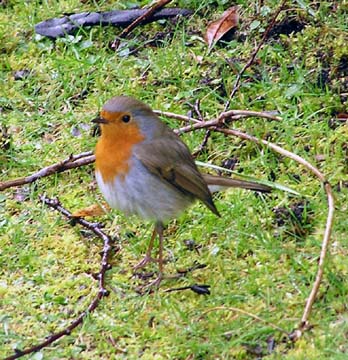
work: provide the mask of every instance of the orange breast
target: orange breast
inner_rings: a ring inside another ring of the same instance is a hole
[[[100,172],[104,182],[112,182],[116,176],[120,176],[124,178],[128,172],[131,165],[130,161],[132,154],[132,149],[134,145],[142,141],[144,137],[139,131],[138,127],[127,124],[118,124],[117,128],[110,128],[114,125],[102,125],[102,135],[97,144],[95,153],[96,157],[96,170]]]

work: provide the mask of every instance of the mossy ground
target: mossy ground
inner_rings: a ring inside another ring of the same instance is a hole
[[[164,282],[162,289],[199,283],[211,285],[211,296],[200,296],[190,291],[164,293],[163,289],[149,296],[139,296],[134,290],[140,281],[131,278],[132,268],[145,251],[152,225],[114,212],[100,218],[109,234],[119,236],[122,250],[113,260],[113,269],[108,271],[107,283],[111,293],[85,321],[82,327],[31,357],[35,359],[247,359],[255,357],[249,350],[252,345],[261,345],[265,359],[346,359],[348,333],[347,308],[348,282],[347,208],[348,136],[347,123],[337,120],[337,114],[346,112],[348,90],[347,1],[289,1],[288,10],[279,17],[284,26],[277,28],[261,49],[255,62],[242,78],[242,85],[232,101],[231,109],[278,111],[283,118],[280,123],[253,118],[237,122],[233,126],[276,143],[316,164],[334,186],[336,202],[335,224],[323,283],[310,320],[314,327],[295,345],[282,342],[283,336],[268,325],[229,310],[206,311],[220,306],[241,308],[290,331],[298,324],[315,275],[327,210],[326,199],[318,180],[296,163],[257,145],[214,133],[199,160],[220,164],[228,158],[238,158],[237,171],[288,185],[306,197],[306,201],[278,191],[264,197],[238,190],[218,195],[215,202],[223,217],[217,218],[199,203],[171,223],[166,233],[165,254],[169,259],[168,272],[189,267],[196,261],[208,266],[174,282]],[[1,181],[23,176],[74,154],[93,149],[96,141],[91,135],[91,120],[106,100],[115,95],[125,94],[139,98],[154,108],[185,114],[199,98],[204,119],[214,118],[222,111],[238,72],[247,61],[277,5],[277,1],[266,1],[259,13],[254,1],[241,0],[241,24],[233,39],[217,44],[209,53],[203,37],[207,24],[230,5],[227,1],[179,1],[175,4],[195,11],[190,19],[154,23],[138,27],[116,54],[108,46],[120,29],[95,27],[53,42],[34,33],[35,23],[67,13],[126,8],[136,3],[96,1],[23,1],[7,0],[0,3],[1,84],[0,93],[1,131],[7,130],[10,138],[1,137]],[[63,328],[85,309],[98,289],[91,275],[99,270],[101,241],[77,226],[71,227],[63,217],[40,203],[38,194],[58,197],[65,207],[73,211],[103,200],[93,181],[93,166],[87,166],[41,180],[29,186],[8,189],[0,194],[0,358],[12,354],[15,348],[21,349],[41,341],[49,334]],[[204,130],[182,136],[193,151],[204,138]],[[267,338],[274,336],[277,346],[275,351],[267,356]],[[192,239],[200,246],[199,252],[189,251],[183,241]],[[285,210],[301,208],[305,208],[297,220]],[[292,34],[283,34],[290,21],[295,25]],[[179,127],[181,123],[165,119],[171,127]],[[15,81],[15,72],[29,70]],[[147,44],[156,36],[162,40]]]

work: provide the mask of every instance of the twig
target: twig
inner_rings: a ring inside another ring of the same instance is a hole
[[[214,130],[216,126],[219,126],[224,120],[228,120],[228,121],[240,119],[242,117],[259,117],[277,121],[281,121],[281,118],[270,114],[265,112],[261,112],[242,110],[229,110],[231,111],[224,112],[219,115],[218,118],[206,121],[197,121],[193,124],[180,128],[174,131],[179,134],[188,132],[199,129],[210,129]]]
[[[154,110],[154,113],[160,116],[162,116],[175,119],[189,123],[192,122],[199,123],[200,121],[200,120],[187,116],[170,112],[163,111],[159,110]]]
[[[317,275],[310,294],[307,300],[304,312],[302,316],[301,322],[299,326],[299,330],[301,331],[305,330],[308,326],[308,321],[312,308],[314,302],[316,298],[322,280],[324,269],[324,264],[327,251],[331,235],[332,228],[334,215],[334,198],[332,192],[332,188],[329,182],[324,183],[325,190],[328,196],[328,213],[325,230],[319,261]]]
[[[219,120],[219,121],[228,119],[235,120],[246,117],[259,117],[271,120],[277,121],[281,121],[284,120],[280,117],[272,114],[272,113],[264,111],[262,112],[247,110],[228,110],[230,111],[225,111],[220,114],[217,119]]]
[[[198,117],[199,122],[200,121],[204,121],[204,119],[200,109],[200,99],[197,99],[194,104],[193,106],[191,103],[189,103],[187,104],[191,107]]]
[[[256,137],[235,129],[230,129],[216,128],[216,131],[224,133],[224,134],[236,136],[245,140],[248,140],[259,144],[261,143],[284,156],[285,156],[301,164],[316,175],[324,184],[327,183],[325,176],[315,167],[309,162],[298,155],[286,150],[279,146],[263,139],[259,139]]]
[[[195,158],[202,153],[206,146],[211,135],[211,129],[207,129],[209,130],[206,130],[204,137],[201,143],[198,148],[192,155]]]
[[[217,128],[214,130],[229,135],[231,135],[260,144],[261,143],[282,155],[287,157],[301,164],[318,177],[321,182],[323,183],[325,191],[327,195],[328,203],[328,212],[325,231],[323,237],[316,278],[313,284],[311,292],[307,299],[301,322],[298,326],[298,329],[294,331],[292,339],[295,341],[301,336],[303,331],[309,327],[308,321],[311,311],[319,290],[324,271],[324,265],[332,230],[334,214],[334,199],[331,185],[325,177],[319,170],[306,160],[299,156],[287,150],[286,150],[275,144],[265,140],[257,138],[253,136],[242,132],[238,130]]]
[[[0,182],[0,192],[8,188],[32,183],[41,178],[46,177],[53,174],[62,172],[70,169],[75,168],[93,163],[95,161],[95,157],[91,151],[76,155],[72,155],[68,158],[62,161],[46,167],[28,176],[11,180]]]
[[[186,286],[180,287],[167,289],[163,292],[173,292],[177,291],[188,290],[188,289],[200,295],[210,295],[210,289],[209,291],[210,285],[200,284],[195,284],[193,285]]]
[[[8,188],[32,183],[41,178],[45,177],[68,170],[91,164],[95,161],[95,157],[92,151],[88,151],[76,155],[72,155],[64,160],[41,169],[38,171],[26,177],[0,182],[0,192]],[[244,117],[259,117],[278,121],[282,119],[265,112],[260,112],[244,110],[231,110],[226,112],[221,113],[218,118],[205,122],[200,121],[190,117],[169,112],[155,111],[155,113],[161,115],[187,122],[195,122],[191,125],[174,131],[178,133],[182,133],[192,131],[196,129],[213,127],[212,129],[221,122],[226,119],[230,120],[237,120]]]
[[[146,20],[155,12],[159,10],[172,1],[170,0],[160,0],[150,8],[141,16],[139,17],[135,20],[128,26],[124,29],[118,37],[118,38],[113,41],[110,46],[112,50],[117,50],[120,44],[120,40],[121,38],[125,38],[132,30],[142,22]]]
[[[229,108],[231,101],[235,94],[238,90],[240,86],[240,82],[242,77],[244,73],[253,63],[257,54],[267,38],[270,32],[274,25],[279,14],[283,9],[287,1],[288,0],[283,0],[282,2],[273,16],[259,43],[255,49],[252,53],[247,63],[246,63],[238,74],[232,90],[228,99],[225,105],[224,110],[225,111]]]
[[[231,135],[260,144],[264,144],[273,150],[301,164],[318,177],[324,186],[328,201],[328,212],[325,231],[323,237],[316,278],[313,284],[311,292],[307,299],[301,322],[298,326],[298,329],[293,332],[292,339],[295,341],[301,336],[303,331],[309,327],[308,320],[314,303],[317,296],[324,272],[324,265],[332,230],[334,213],[334,199],[331,185],[321,172],[309,162],[298,155],[286,150],[275,144],[265,140],[257,138],[251,135],[242,132],[238,130],[217,127],[223,121],[221,120],[235,116],[235,111],[228,111],[220,114],[218,118],[209,121],[201,122],[198,121],[194,124],[180,128],[175,132],[180,133],[192,131],[198,129],[213,129],[214,131],[221,132],[227,135]],[[264,113],[258,113],[250,112],[248,115],[245,111],[244,116],[257,116],[267,118],[274,120],[280,120],[280,118]]]
[[[45,341],[24,350],[15,349],[15,354],[5,358],[4,360],[11,360],[16,359],[28,354],[39,351],[41,349],[51,344],[55,341],[66,335],[68,335],[78,326],[83,323],[85,317],[96,309],[102,298],[108,295],[110,293],[105,288],[105,274],[111,267],[109,260],[111,250],[119,251],[120,249],[113,246],[114,241],[100,229],[100,224],[91,223],[81,218],[73,218],[71,213],[67,210],[63,208],[57,199],[51,199],[41,195],[39,196],[40,200],[50,207],[60,212],[67,218],[79,224],[95,233],[98,237],[102,239],[104,244],[102,253],[101,266],[98,274],[99,288],[98,293],[90,303],[86,311],[82,312],[73,322],[64,329],[47,337]]]
[[[209,139],[211,135],[211,131],[212,130],[208,129],[206,131],[203,139],[197,150],[192,154],[195,159],[199,154],[201,154],[207,145]],[[201,112],[200,107],[200,99],[197,99],[194,105],[189,104],[193,109],[197,116],[199,121],[201,122],[204,121],[204,118]]]
[[[211,308],[203,312],[198,319],[198,320],[202,320],[203,316],[210,312],[217,311],[217,310],[232,311],[248,316],[256,320],[268,325],[277,330],[288,335],[289,335],[287,331],[280,327],[268,321],[263,319],[256,315],[241,309],[234,307],[229,307],[219,306],[217,307]]]
[[[308,321],[314,302],[317,296],[324,272],[324,265],[332,230],[334,213],[334,199],[331,185],[321,172],[309,162],[298,155],[286,150],[275,144],[265,140],[257,138],[253,136],[234,129],[227,129],[218,127],[219,123],[225,118],[233,116],[234,112],[227,112],[221,113],[219,117],[210,121],[200,122],[178,129],[177,132],[180,133],[192,131],[198,129],[206,128],[229,135],[231,135],[260,144],[264,144],[273,150],[301,164],[318,177],[324,186],[328,201],[328,212],[325,231],[324,233],[316,278],[314,282],[309,296],[307,299],[303,315],[297,330],[294,331],[293,340],[297,340],[301,336],[303,331],[309,326]],[[279,120],[279,118],[274,118],[263,113],[262,115],[258,114],[257,116],[269,118],[273,120]],[[251,115],[249,116],[255,116],[255,114]]]
[[[222,112],[219,116],[215,121],[219,122],[225,119],[232,120],[238,120],[242,118],[251,117],[258,117],[265,118],[271,120],[277,121],[281,121],[282,119],[281,117],[273,115],[268,112],[261,112],[246,110],[230,110],[228,111]],[[187,116],[170,112],[155,110],[154,111],[156,114],[162,116],[175,119],[189,123],[203,123],[200,120]]]

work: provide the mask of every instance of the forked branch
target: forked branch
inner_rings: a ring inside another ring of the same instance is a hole
[[[64,329],[49,336],[42,342],[24,350],[16,349],[14,354],[4,359],[5,360],[13,360],[22,357],[22,356],[36,352],[45,347],[51,344],[62,337],[69,334],[78,326],[83,322],[86,316],[94,311],[98,306],[102,298],[109,294],[108,290],[105,287],[105,278],[107,270],[111,269],[111,265],[109,262],[111,251],[118,252],[120,249],[114,245],[114,240],[102,231],[100,224],[92,223],[81,218],[74,218],[70,212],[63,207],[57,199],[51,199],[45,196],[41,195],[40,200],[48,206],[58,211],[66,217],[66,218],[74,223],[77,223],[91,231],[96,235],[103,240],[104,246],[103,246],[101,262],[99,273],[97,275],[99,286],[98,292],[85,311],[84,311]]]

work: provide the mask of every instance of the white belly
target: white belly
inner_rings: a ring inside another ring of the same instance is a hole
[[[106,200],[111,207],[120,210],[129,215],[137,215],[141,218],[164,222],[175,217],[192,203],[193,199],[176,189],[172,186],[151,173],[136,159],[134,159],[129,172],[123,179],[120,175],[111,182],[104,182],[100,173],[96,170],[96,179],[100,189]]]

